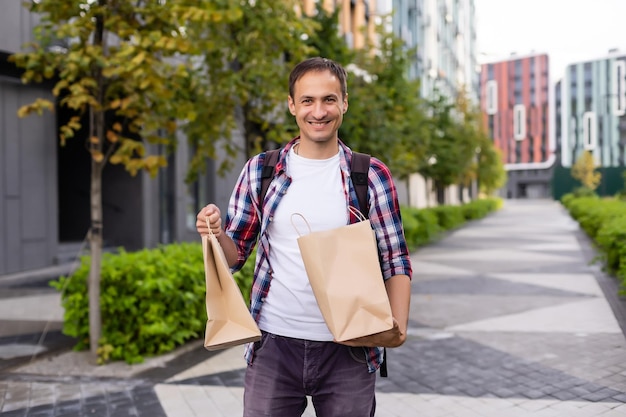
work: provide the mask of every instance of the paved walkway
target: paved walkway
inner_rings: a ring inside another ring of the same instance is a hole
[[[626,320],[626,301],[617,297],[616,282],[588,262],[593,256],[588,241],[558,203],[550,201],[507,201],[501,211],[464,227],[414,254],[413,295],[409,338],[404,346],[389,351],[389,378],[378,378],[378,416],[487,417],[540,416],[626,416],[626,342],[623,331]],[[0,359],[0,408],[2,416],[73,416],[230,417],[241,415],[243,363],[241,347],[210,353],[194,342],[171,354],[134,366],[116,363],[100,367],[90,365],[89,354],[67,351],[68,339],[58,334],[61,316],[56,293],[31,283],[27,287],[4,282],[0,276]],[[41,331],[46,325],[49,332],[40,349]],[[309,406],[305,416],[315,415]],[[49,353],[36,352],[44,347]]]

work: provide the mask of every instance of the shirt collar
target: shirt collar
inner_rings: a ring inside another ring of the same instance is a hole
[[[350,169],[349,169],[352,157],[352,150],[340,140],[338,140],[340,161],[340,168],[344,175],[344,177],[348,177],[350,174]],[[290,151],[300,140],[300,136],[296,136],[285,145],[281,151],[275,169],[275,175],[277,175],[284,171],[285,171],[287,163],[287,156]]]

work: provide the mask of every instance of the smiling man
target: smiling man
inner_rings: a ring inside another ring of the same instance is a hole
[[[247,345],[245,356],[247,360],[244,391],[244,417],[272,416],[277,417],[301,416],[306,408],[309,395],[318,416],[331,417],[373,417],[376,408],[375,393],[376,372],[382,361],[382,347],[396,347],[405,342],[409,310],[411,266],[402,227],[396,190],[389,170],[379,159],[371,158],[368,176],[368,216],[376,235],[381,269],[394,317],[394,327],[388,331],[340,343],[335,342],[323,318],[312,291],[297,244],[298,234],[291,222],[291,215],[298,212],[305,217],[312,231],[328,230],[358,221],[347,206],[360,207],[350,174],[350,164],[354,153],[337,136],[348,106],[347,77],[344,68],[331,60],[317,57],[300,62],[290,73],[288,104],[300,130],[299,135],[282,148],[265,199],[260,201],[261,179],[266,153],[257,154],[245,164],[232,195],[223,228],[221,211],[213,203],[204,207],[197,215],[197,229],[200,234],[209,233],[209,226],[218,239],[233,271],[243,266],[254,247],[258,244],[251,298],[251,312],[262,332],[261,341]]]

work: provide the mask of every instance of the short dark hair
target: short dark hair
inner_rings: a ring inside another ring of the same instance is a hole
[[[296,65],[291,72],[289,78],[289,96],[294,98],[294,87],[296,82],[307,73],[313,71],[323,71],[327,70],[337,77],[339,81],[343,98],[345,98],[347,94],[347,74],[344,68],[338,63],[330,59],[319,57],[314,57],[305,60]]]

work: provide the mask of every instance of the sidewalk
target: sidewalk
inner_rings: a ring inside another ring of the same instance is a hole
[[[518,416],[609,417],[626,416],[626,300],[618,298],[615,280],[603,274],[599,266],[588,264],[593,256],[588,240],[558,202],[547,201],[506,201],[504,209],[480,221],[473,222],[413,254],[414,277],[409,338],[402,347],[388,351],[389,377],[377,379],[377,417],[509,417]],[[62,350],[40,356],[13,357],[11,367],[0,357],[0,415],[5,416],[70,416],[231,417],[241,415],[244,364],[241,347],[210,353],[195,341],[173,353],[132,366],[116,363],[99,367],[90,364],[88,353]],[[15,349],[35,350],[40,330],[49,318],[58,330],[62,313],[57,294],[44,288],[5,290],[0,276],[0,324],[3,329],[31,326],[36,331]],[[0,353],[10,351],[11,336],[0,337]],[[304,416],[315,416],[310,405]]]

